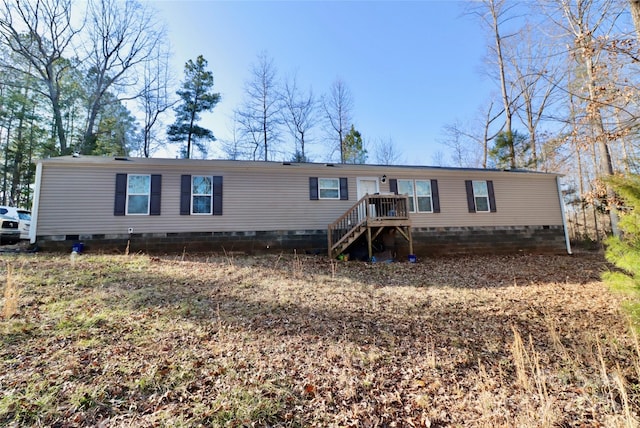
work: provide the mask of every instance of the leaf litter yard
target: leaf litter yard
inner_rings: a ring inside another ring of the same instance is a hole
[[[163,257],[102,255],[83,255],[73,264],[66,255],[5,256],[2,265],[5,289],[0,327],[0,426],[234,426],[383,426],[387,427],[440,426],[541,426],[566,427],[637,426],[640,400],[638,344],[620,307],[623,298],[610,292],[599,278],[606,265],[601,255],[588,253],[571,256],[483,256],[423,259],[416,263],[375,264],[358,262],[333,262],[324,257],[286,255],[278,256]]]

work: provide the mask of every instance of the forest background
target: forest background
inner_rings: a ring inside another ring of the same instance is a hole
[[[339,76],[341,63],[335,65],[336,77],[326,89],[309,87],[295,71],[282,73],[268,46],[256,46],[257,56],[248,68],[241,99],[226,107],[232,114],[224,114],[225,130],[208,128],[206,119],[225,103],[225,89],[214,85],[216,71],[225,67],[217,58],[193,57],[178,71],[172,64],[171,33],[160,11],[164,4],[131,0],[3,0],[0,12],[0,200],[3,205],[31,206],[36,159],[75,153],[82,155],[217,158],[286,161],[326,161],[381,164],[406,164],[419,152],[431,152],[430,164],[440,166],[525,169],[563,174],[563,190],[572,237],[597,241],[616,228],[615,195],[605,178],[617,174],[638,174],[640,142],[638,138],[639,46],[632,19],[633,1],[610,0],[538,1],[519,2],[503,0],[456,2],[466,22],[482,30],[487,54],[478,61],[478,72],[493,88],[470,117],[450,117],[440,126],[439,149],[423,145],[420,134],[412,142],[398,141],[394,135],[374,135],[354,107],[359,102],[351,88],[358,85]],[[379,104],[399,115],[416,115],[416,109],[408,105],[387,105],[381,91]],[[432,102],[418,113],[428,116],[439,104]],[[218,2],[207,2],[214,9]]]

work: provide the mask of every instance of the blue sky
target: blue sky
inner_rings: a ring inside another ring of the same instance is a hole
[[[448,158],[447,147],[440,143],[443,126],[456,120],[467,121],[473,119],[482,104],[486,103],[493,88],[482,72],[486,46],[486,38],[477,20],[463,13],[465,4],[458,1],[225,1],[204,0],[193,1],[154,0],[154,4],[167,24],[173,53],[173,67],[178,78],[182,80],[184,63],[203,54],[215,79],[214,91],[221,93],[222,99],[211,114],[204,115],[201,124],[211,129],[219,140],[231,139],[232,115],[243,99],[243,87],[260,52],[265,51],[273,60],[280,77],[297,73],[298,84],[303,88],[312,88],[316,95],[326,94],[336,78],[341,78],[351,90],[354,101],[353,122],[368,143],[392,139],[405,164],[433,165],[438,151]],[[313,161],[326,161],[322,129],[317,127],[313,143],[308,148]],[[216,157],[216,143],[212,143],[211,157]]]

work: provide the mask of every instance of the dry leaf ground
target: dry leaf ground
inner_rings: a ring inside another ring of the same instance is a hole
[[[17,314],[0,321],[0,426],[173,426],[432,426],[496,427],[527,426],[571,427],[636,426],[640,411],[640,354],[627,320],[620,309],[621,297],[611,294],[599,278],[606,265],[601,254],[584,253],[571,256],[483,256],[424,259],[415,264],[403,263],[379,264],[331,261],[324,257],[287,255],[254,257],[243,256],[169,257],[83,255],[73,265],[67,256],[43,255],[5,257],[2,272],[19,291]]]

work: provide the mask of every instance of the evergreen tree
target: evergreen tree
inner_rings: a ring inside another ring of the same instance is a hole
[[[534,166],[531,154],[531,148],[527,136],[521,134],[516,131],[511,132],[500,132],[495,138],[493,148],[489,151],[489,156],[498,168],[530,168]]]
[[[608,261],[616,265],[621,271],[604,273],[604,278],[612,287],[640,292],[640,175],[614,176],[609,181],[618,195],[624,200],[624,206],[621,210],[619,225],[621,236],[611,236],[606,241],[607,247],[605,255]]]
[[[98,123],[97,129],[95,133],[95,145],[91,154],[99,155],[118,156],[128,156],[131,148],[136,145],[136,139],[140,137],[135,135],[136,127],[135,119],[129,110],[114,96],[108,93],[102,96],[106,103],[101,109],[100,115],[97,117]]]
[[[186,142],[186,147],[183,147],[182,153],[184,158],[191,158],[193,145],[206,156],[207,146],[201,140],[216,141],[211,130],[201,127],[196,124],[202,112],[212,111],[220,99],[220,94],[211,92],[214,82],[212,71],[206,70],[207,62],[202,55],[198,55],[195,63],[190,59],[185,65],[185,79],[182,84],[182,89],[176,92],[181,100],[175,109],[176,115],[176,122],[168,127],[167,133],[169,140],[173,142]]]
[[[366,163],[368,154],[364,146],[363,140],[360,132],[355,129],[354,125],[351,125],[350,130],[344,138],[342,146],[344,150],[344,163],[358,164],[362,164]]]
[[[304,163],[311,162],[310,158],[304,154],[304,153],[299,150],[296,150],[290,161],[293,162],[300,163]]]

